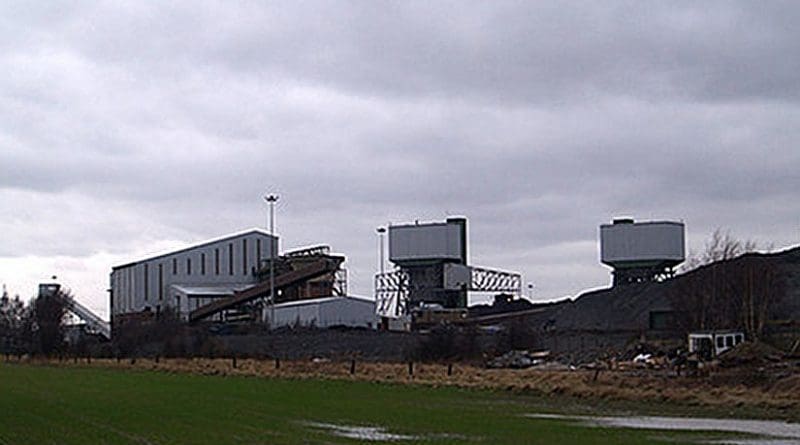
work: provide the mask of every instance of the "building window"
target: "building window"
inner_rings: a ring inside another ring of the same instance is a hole
[[[144,264],[144,300],[147,301],[149,296],[149,269],[148,264]]]
[[[219,248],[215,248],[215,271],[216,275],[220,275],[220,255]]]
[[[229,257],[229,275],[234,275],[234,263],[233,265],[234,260],[233,243],[229,243],[228,247]]]
[[[158,296],[159,300],[163,300],[163,264],[159,264],[158,269]]]
[[[173,258],[172,263],[172,273],[173,275],[177,275],[178,271],[178,267],[177,258]]]
[[[256,268],[259,268],[261,263],[261,239],[259,238],[257,239],[256,240]]]
[[[201,269],[201,275],[205,275],[206,271],[206,257],[205,253],[201,253],[201,265],[200,263]]]
[[[242,243],[242,248],[243,270],[243,274],[246,275],[248,274],[247,265],[247,240],[243,238]]]
[[[191,275],[191,258],[188,258],[187,256],[186,265],[186,269],[187,275]]]

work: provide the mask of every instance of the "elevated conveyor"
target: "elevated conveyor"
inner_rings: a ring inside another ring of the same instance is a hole
[[[69,292],[63,292],[60,284],[54,283],[41,283],[39,286],[39,295],[44,296],[48,295],[60,299],[63,303],[66,310],[85,322],[89,329],[101,335],[107,339],[111,339],[111,331],[110,324],[101,318],[85,306],[72,297]]]
[[[339,270],[340,266],[344,261],[344,257],[327,256],[308,263],[302,267],[295,270],[287,271],[275,275],[274,279],[276,291],[293,286],[298,284]],[[188,318],[190,322],[198,321],[213,315],[260,298],[269,297],[271,288],[269,280],[244,290],[235,292],[233,296],[215,301],[191,311]]]
[[[105,321],[75,299],[68,296],[64,296],[63,299],[67,310],[75,315],[80,319],[86,323],[89,328],[107,339],[111,339],[111,331],[110,324]]]

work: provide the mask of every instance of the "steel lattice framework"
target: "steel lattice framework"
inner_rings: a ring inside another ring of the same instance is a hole
[[[402,268],[375,276],[375,290],[377,306],[377,312],[380,316],[391,317],[398,317],[406,314],[409,306],[410,274]],[[520,295],[522,279],[520,274],[516,273],[479,267],[470,266],[471,276],[471,286],[466,290],[478,292],[505,292]]]
[[[479,267],[471,267],[472,282],[471,291],[488,292],[507,292],[517,294],[521,293],[521,284],[522,280],[520,274],[505,271],[495,270]]]
[[[377,307],[377,311],[379,315],[389,317],[397,317],[405,314],[408,300],[410,278],[408,273],[402,269],[375,275],[375,287]]]

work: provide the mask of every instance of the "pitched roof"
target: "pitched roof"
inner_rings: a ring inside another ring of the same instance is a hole
[[[225,235],[193,244],[189,246],[179,249],[154,255],[149,257],[115,266],[113,266],[111,270],[115,270],[136,265],[140,263],[150,261],[164,257],[179,254],[194,249],[240,237],[245,235],[254,234],[258,234],[266,236],[272,236],[277,240],[277,236],[270,235],[270,233],[260,228],[252,228]]]

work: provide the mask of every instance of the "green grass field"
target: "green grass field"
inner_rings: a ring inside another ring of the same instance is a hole
[[[525,413],[560,410],[555,406],[527,397],[497,392],[339,381],[318,381],[204,376],[143,371],[128,371],[91,368],[64,368],[0,363],[0,444],[248,444],[371,443],[360,439],[342,437],[320,424],[384,427],[386,432],[403,435],[396,443],[583,444],[689,443],[715,436],[681,433],[588,427],[562,420],[524,418]]]

